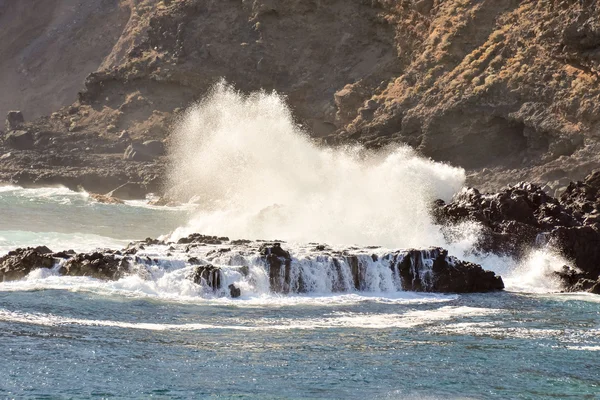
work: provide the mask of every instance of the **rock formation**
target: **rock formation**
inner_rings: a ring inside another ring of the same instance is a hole
[[[420,250],[408,250],[386,251],[381,249],[333,248],[326,246],[302,247],[292,252],[285,250],[279,242],[256,242],[193,234],[173,244],[151,239],[134,243],[121,251],[99,251],[82,254],[71,252],[52,253],[48,248],[26,249],[16,249],[0,259],[0,281],[20,280],[35,269],[44,268],[57,275],[84,276],[106,280],[117,280],[131,274],[137,274],[145,279],[152,279],[152,268],[177,265],[185,271],[187,279],[212,295],[227,295],[233,298],[243,295],[240,282],[251,285],[263,276],[268,276],[268,286],[273,293],[281,293],[386,291],[391,292],[399,290],[424,292],[455,293],[485,292],[502,290],[504,286],[501,278],[477,265],[459,260],[449,255],[446,250],[435,248]],[[148,247],[152,247],[152,258],[144,251]],[[258,268],[260,272],[256,273],[252,268]]]
[[[468,168],[470,184],[488,191],[522,179],[550,186],[553,191],[564,189],[569,180],[581,179],[599,163],[597,132],[600,98],[598,79],[600,36],[597,7],[595,1],[440,0],[366,1],[260,0],[239,2],[194,0],[108,0],[80,6],[74,20],[65,30],[50,30],[58,21],[47,21],[52,7],[65,8],[64,1],[36,3],[36,17],[17,3],[3,6],[0,26],[14,34],[18,49],[0,47],[4,63],[15,64],[20,50],[28,48],[27,72],[38,79],[33,87],[21,81],[19,90],[3,90],[2,105],[21,93],[28,94],[11,106],[21,108],[28,115],[52,114],[31,121],[18,128],[33,135],[34,143],[16,147],[4,139],[0,145],[0,180],[27,185],[63,184],[103,194],[128,181],[148,183],[148,190],[158,190],[165,166],[159,152],[149,156],[133,144],[168,138],[170,126],[182,109],[202,97],[210,86],[223,77],[243,91],[274,89],[286,95],[295,115],[311,135],[331,145],[358,142],[373,148],[403,142],[434,159]],[[31,29],[18,36],[18,24],[39,19],[51,32],[59,48],[86,52],[89,62],[76,61],[88,74],[76,100],[73,90],[82,78],[61,74],[65,69],[36,42],[47,40],[44,29]],[[41,103],[27,100],[36,86],[41,93],[57,86],[67,87],[73,102],[51,113],[42,107],[29,111],[29,106]],[[40,55],[45,67],[54,68],[53,85],[41,87],[44,77],[28,61]],[[107,37],[90,56],[79,41],[100,34]]]
[[[600,281],[600,171],[596,170],[582,181],[572,182],[559,199],[549,196],[538,186],[528,183],[522,183],[507,187],[497,193],[483,194],[472,188],[466,189],[457,195],[451,203],[446,204],[439,199],[433,207],[433,213],[438,223],[444,225],[471,220],[479,223],[484,227],[478,246],[480,251],[519,257],[527,250],[547,244],[557,248],[570,262],[558,275],[566,285],[566,290],[591,290]]]

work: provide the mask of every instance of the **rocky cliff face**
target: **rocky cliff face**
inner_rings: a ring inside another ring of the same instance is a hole
[[[162,162],[117,160],[132,140],[166,139],[173,119],[181,109],[204,95],[210,86],[223,77],[242,91],[275,90],[285,94],[298,119],[312,135],[331,145],[357,141],[374,148],[402,142],[417,148],[424,155],[468,168],[471,182],[482,189],[495,189],[508,182],[523,180],[550,182],[551,190],[561,189],[571,179],[582,179],[598,162],[598,65],[600,61],[600,25],[595,1],[439,0],[389,1],[251,0],[144,0],[113,2],[106,0],[101,10],[120,32],[116,40],[105,37],[105,32],[94,31],[99,43],[113,46],[102,61],[79,66],[77,73],[90,72],[74,104],[21,128],[37,135],[28,150],[16,149],[4,140],[0,151],[4,157],[0,179],[27,182],[46,175],[46,181],[59,181],[67,172],[77,175],[77,170],[56,159],[58,152],[71,151],[90,169],[87,174],[105,176],[105,186],[117,185],[132,179],[152,181]],[[2,18],[13,19],[25,10],[4,4]],[[72,88],[76,77],[61,77],[57,80]],[[110,165],[119,164],[118,175],[104,167],[108,158]],[[5,94],[0,94],[3,104],[10,103]],[[82,25],[80,34],[87,34],[87,25]],[[24,37],[21,47],[32,41]]]

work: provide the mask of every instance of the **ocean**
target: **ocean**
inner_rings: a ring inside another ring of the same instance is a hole
[[[259,286],[237,299],[189,290],[181,278],[158,276],[151,283],[134,277],[110,282],[81,277],[62,277],[37,271],[22,281],[0,283],[0,351],[4,356],[0,368],[0,398],[263,398],[449,399],[593,399],[600,398],[600,296],[552,293],[545,284],[527,283],[515,276],[506,280],[506,292],[482,294],[446,295],[374,290],[366,292],[329,293],[323,290],[302,295],[276,295]],[[122,248],[130,241],[173,231],[191,217],[191,208],[148,207],[143,201],[111,206],[94,202],[84,193],[75,193],[63,188],[27,189],[7,186],[0,189],[0,250],[3,254],[14,247],[46,244],[54,250],[88,251],[97,247]]]

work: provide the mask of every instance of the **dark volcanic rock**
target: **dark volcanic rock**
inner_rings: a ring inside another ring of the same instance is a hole
[[[272,291],[279,293],[290,293],[290,279],[291,257],[289,253],[282,248],[280,243],[267,243],[262,245],[259,249],[260,254],[263,256],[268,266],[270,287]],[[303,291],[301,287],[300,291]]]
[[[236,287],[234,284],[230,284],[228,287],[230,291],[230,296],[233,298],[237,298],[241,296],[241,292],[240,288]]]
[[[5,144],[10,147],[14,149],[21,150],[28,150],[34,147],[35,141],[34,136],[31,132],[27,131],[12,131],[7,134],[4,140]]]
[[[131,272],[131,264],[129,259],[113,254],[104,254],[99,252],[95,252],[90,254],[78,254],[66,262],[59,270],[60,275],[77,276],[87,276],[99,279],[112,280],[117,280]]]
[[[54,258],[47,253],[51,253],[46,246],[35,248],[17,249],[0,258],[0,279],[3,281],[9,281],[22,279],[33,270],[41,268],[52,268],[54,265]]]
[[[21,128],[25,121],[24,122],[24,117],[21,111],[8,111],[5,123],[5,128],[7,132]]]
[[[398,264],[399,273],[402,279],[403,290],[448,293],[466,293],[495,291],[505,289],[501,277],[497,276],[492,272],[483,270],[479,265],[472,263],[458,260],[448,256],[447,250],[436,248],[428,250],[411,250],[400,256],[401,260]]]
[[[193,243],[204,244],[220,244],[224,242],[229,240],[228,238],[224,237],[211,236],[195,233],[188,236],[189,237],[180,238],[177,243],[180,244],[189,244]]]
[[[496,194],[482,194],[474,189],[465,190],[455,197],[449,205],[440,200],[433,205],[433,215],[439,224],[452,224],[465,221],[475,221],[481,223],[483,230],[478,246],[480,251],[519,257],[532,248],[549,243],[558,249],[566,259],[572,262],[572,270],[555,273],[564,282],[566,290],[589,290],[598,279],[600,274],[600,171],[595,171],[586,177],[584,181],[572,182],[558,200],[549,196],[536,185],[523,183],[508,187]]]
[[[315,252],[314,257],[324,263],[330,263],[335,267],[328,278],[332,280],[332,291],[337,292],[344,290],[342,264],[346,264],[350,271],[352,279],[351,284],[355,290],[361,291],[368,290],[368,264],[372,262],[389,260],[389,265],[393,273],[400,278],[402,289],[408,291],[451,293],[489,292],[504,289],[503,280],[490,271],[486,271],[480,266],[472,263],[461,261],[448,255],[446,250],[438,248],[433,248],[426,250],[409,250],[386,254],[380,261],[377,255],[361,254],[349,254],[345,253],[333,256],[323,253]],[[260,252],[269,270],[269,278],[271,290],[278,293],[288,293],[292,292],[303,293],[309,291],[305,283],[304,270],[298,269],[292,274],[292,265],[293,259],[288,252],[281,248],[279,243],[261,245]]]
[[[221,272],[220,268],[214,266],[209,264],[210,265],[203,265],[195,267],[192,273],[188,278],[198,285],[202,285],[204,283],[213,290],[216,291],[221,288]]]

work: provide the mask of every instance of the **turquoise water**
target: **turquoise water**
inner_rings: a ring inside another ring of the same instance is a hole
[[[237,299],[207,297],[175,287],[183,281],[173,280],[152,286],[131,278],[109,283],[86,278],[67,278],[37,272],[20,282],[0,283],[0,398],[257,398],[404,399],[600,399],[600,295],[544,293],[546,286],[519,285],[518,279],[508,281],[508,292],[476,295],[431,295],[399,292],[330,294],[324,293],[302,296],[280,296],[264,292]],[[47,244],[55,250],[70,248],[119,247],[128,241],[168,233],[187,220],[190,210],[149,207],[140,202],[114,206],[95,204],[84,195],[61,189],[35,189],[3,188],[0,192],[0,254],[17,245]]]
[[[598,356],[600,349],[600,304],[585,296],[534,296],[509,293],[450,297],[445,301],[427,299],[411,302],[362,298],[298,300],[280,304],[277,298],[267,299],[261,304],[194,302],[167,302],[55,290],[25,292],[0,292],[0,350],[4,356],[0,368],[0,397],[16,396],[178,398],[208,397],[239,398],[403,398],[600,399],[600,373]]]

